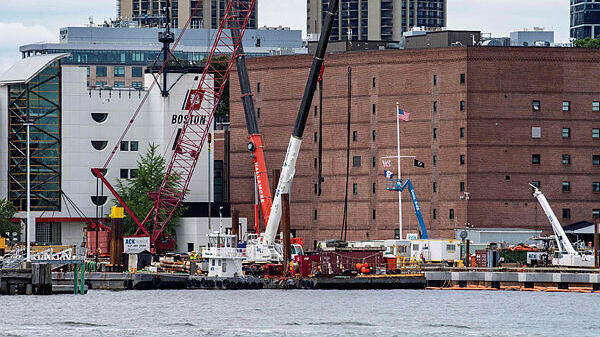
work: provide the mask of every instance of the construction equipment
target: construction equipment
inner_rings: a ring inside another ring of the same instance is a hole
[[[289,142],[280,177],[273,199],[272,205],[265,231],[255,242],[249,243],[246,251],[249,259],[255,261],[282,261],[282,249],[280,244],[276,244],[275,241],[279,226],[282,214],[282,200],[281,195],[284,193],[290,193],[291,187],[295,172],[296,163],[300,150],[304,131],[319,77],[323,64],[335,16],[339,6],[339,0],[331,1],[325,18],[323,27],[308,78],[292,135]]]
[[[258,126],[254,101],[252,95],[250,83],[243,46],[240,43],[236,60],[237,69],[241,92],[241,97],[244,109],[249,141],[248,146],[248,151],[250,152],[254,171],[254,176],[264,220],[266,225],[268,221],[272,204],[272,199],[270,187],[264,155],[262,138]],[[233,38],[239,38],[239,29],[234,21],[230,26]],[[259,230],[258,209],[255,212],[255,233],[258,234]]]
[[[174,146],[174,150],[167,167],[165,176],[158,191],[150,193],[149,197],[155,201],[152,209],[143,220],[139,219],[116,192],[104,177],[105,171],[116,150],[116,146],[102,169],[93,169],[93,174],[105,184],[138,226],[137,234],[149,236],[153,252],[159,250],[159,245],[170,246],[172,239],[162,240],[164,230],[183,200],[187,190],[204,144],[210,133],[210,126],[224,90],[235,58],[242,43],[242,39],[255,5],[256,0],[228,0],[219,28],[215,35],[211,50],[206,60],[202,74],[196,82],[198,86],[193,89],[187,99],[189,104],[185,104],[187,112],[181,130]],[[123,139],[145,102],[151,89],[156,82],[155,80],[137,109],[119,141]],[[175,42],[169,56],[171,55],[202,2],[198,1],[189,20],[185,24],[184,28]],[[239,29],[235,37],[226,27],[233,25]],[[190,122],[199,118],[206,120],[205,124],[195,124]],[[168,62],[168,56],[158,74],[161,75]],[[151,234],[146,228],[146,224],[152,224],[152,230]],[[230,54],[231,58],[222,58],[218,56]]]
[[[553,265],[572,267],[594,267],[594,259],[592,255],[585,255],[575,250],[563,229],[559,221],[541,190],[536,185],[529,184],[534,190],[533,196],[537,199],[547,216],[553,229],[558,251],[555,250],[552,261]]]
[[[403,192],[407,187],[409,190],[419,225],[418,229],[419,231],[419,239],[429,239],[428,233],[424,222],[421,210],[414,188],[410,179],[403,182],[402,179],[388,179],[386,186],[387,191],[398,191]]]

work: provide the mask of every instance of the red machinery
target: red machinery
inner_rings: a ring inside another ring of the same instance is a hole
[[[152,249],[156,251],[159,238],[163,232],[165,227],[182,202],[193,174],[195,167],[204,144],[210,132],[209,128],[213,120],[215,111],[219,103],[235,58],[238,53],[242,43],[242,39],[255,5],[255,0],[229,0],[200,79],[197,88],[192,88],[201,94],[190,105],[179,136],[175,145],[173,153],[168,163],[166,173],[159,191],[148,194],[154,201],[154,206],[142,222],[132,211],[104,177],[105,170],[115,153],[121,141],[133,123],[156,82],[154,81],[140,104],[102,169],[93,169],[93,174],[105,184],[138,226],[137,235],[142,233],[150,238]],[[158,74],[162,74],[173,51],[176,47],[194,15],[191,15],[164,62]],[[203,125],[189,123],[196,118],[206,118],[207,123]],[[227,25],[238,27],[236,36],[226,29]],[[152,230],[151,234],[146,228],[147,223],[152,223]],[[197,11],[202,1],[198,1],[192,13]],[[220,55],[232,55],[228,58],[221,58]],[[210,83],[215,83],[211,88]]]

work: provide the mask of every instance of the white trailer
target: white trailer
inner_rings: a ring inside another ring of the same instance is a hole
[[[447,262],[453,264],[460,260],[461,260],[460,251],[460,241],[452,239],[441,239],[437,240],[431,239],[423,239],[419,240],[411,240],[410,254],[412,259],[426,262],[435,263]]]

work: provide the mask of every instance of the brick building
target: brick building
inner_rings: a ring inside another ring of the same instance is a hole
[[[292,229],[307,241],[338,238],[342,222],[344,203],[346,158],[346,125],[348,105],[348,67],[352,68],[352,118],[351,129],[348,240],[394,238],[398,214],[397,193],[386,191],[380,157],[396,154],[395,104],[397,100],[411,115],[411,121],[401,123],[402,155],[414,155],[426,164],[425,168],[415,168],[410,160],[402,163],[403,177],[412,179],[422,207],[424,218],[432,237],[454,237],[453,229],[468,224],[479,228],[514,227],[551,230],[543,211],[531,194],[530,181],[539,183],[563,225],[592,219],[593,213],[600,213],[600,92],[595,75],[600,71],[600,53],[594,50],[561,48],[526,48],[463,47],[449,48],[331,54],[327,56],[323,95],[323,176],[322,195],[316,194],[318,145],[318,91],[313,102],[315,112],[310,114],[291,194]],[[266,147],[267,167],[271,170],[281,166],[300,102],[311,62],[311,56],[284,56],[249,59],[248,65],[259,114],[259,123]],[[254,194],[251,163],[246,148],[247,141],[243,110],[239,97],[239,86],[235,75],[232,79],[231,123],[231,204],[253,223],[251,206]],[[404,232],[416,232],[417,223],[409,193],[403,193],[403,216]]]

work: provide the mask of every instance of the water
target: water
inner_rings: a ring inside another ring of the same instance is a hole
[[[480,291],[430,291],[400,290],[365,291],[275,290],[246,291],[173,290],[169,291],[126,291],[122,292],[90,291],[87,295],[21,296],[0,296],[0,336],[271,336],[445,336],[600,336],[600,296],[596,294]]]

